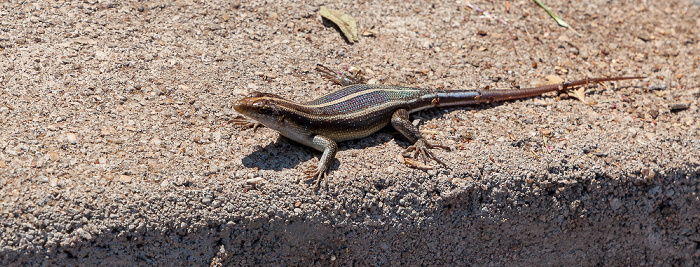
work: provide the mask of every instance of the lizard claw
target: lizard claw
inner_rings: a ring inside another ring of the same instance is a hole
[[[420,139],[406,149],[406,151],[402,155],[404,163],[410,167],[425,170],[433,168],[429,166],[416,161],[415,159],[422,158],[423,162],[426,162],[430,160],[433,160],[446,167],[448,166],[438,158],[431,152],[428,150],[431,148],[440,148],[445,150],[450,151],[449,147],[436,144],[432,144],[424,139]]]
[[[311,166],[311,168],[302,172],[305,174],[307,179],[316,179],[316,184],[315,182],[314,190],[318,190],[320,187],[321,182],[326,176],[326,172],[321,170],[316,166]]]
[[[238,116],[228,121],[232,124],[234,125],[241,126],[245,128],[252,127],[254,132],[255,132],[257,128],[261,126],[261,124],[257,122],[251,122],[246,119],[242,116]]]

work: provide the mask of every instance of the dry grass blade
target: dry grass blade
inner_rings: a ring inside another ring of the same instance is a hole
[[[573,29],[570,25],[560,18],[557,15],[550,11],[548,7],[538,0],[533,0],[533,1],[547,12],[560,26],[565,27],[571,30],[572,30],[576,35],[581,36],[583,35],[579,33]]]

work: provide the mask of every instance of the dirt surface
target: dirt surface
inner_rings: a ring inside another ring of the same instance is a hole
[[[272,1],[66,1],[2,1],[0,10],[0,265],[96,265],[242,265],[265,264],[304,265],[505,265],[700,265],[700,135],[700,71],[700,5],[693,1],[545,1],[548,6],[576,29],[581,37],[558,25],[532,1],[473,1],[491,17],[465,7],[464,1],[314,1],[279,3]],[[454,148],[452,152],[434,151],[449,167],[423,171],[405,167],[395,157],[410,144],[389,128],[364,139],[342,142],[324,190],[313,192],[313,181],[297,182],[303,171],[317,164],[320,153],[280,137],[271,129],[242,129],[229,123],[237,114],[231,104],[253,90],[275,93],[296,101],[309,100],[339,88],[312,71],[318,62],[334,68],[352,67],[363,70],[370,83],[453,89],[513,88],[541,85],[549,74],[568,80],[602,76],[641,75],[649,78],[587,86],[587,103],[554,95],[484,106],[428,110],[411,115],[431,139]],[[351,14],[366,32],[355,45],[348,43],[337,29],[323,23],[316,11],[323,5]],[[509,23],[517,50],[516,56],[506,26],[493,19],[493,15]],[[261,180],[255,188],[245,188],[247,179]]]

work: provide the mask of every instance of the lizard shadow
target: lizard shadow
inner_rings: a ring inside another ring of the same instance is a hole
[[[307,148],[283,137],[279,137],[276,141],[268,144],[250,153],[242,159],[242,164],[248,168],[255,168],[278,171],[285,169],[292,169],[300,163],[313,159],[315,150]]]
[[[284,169],[295,169],[300,164],[317,157],[317,161],[310,165],[317,165],[322,153],[322,152],[298,143],[283,136],[279,136],[276,141],[268,144],[250,153],[242,159],[242,164],[248,168],[256,168],[266,170],[280,171]],[[378,131],[364,138],[340,142],[338,144],[338,152],[349,150],[359,150],[384,144],[392,139],[396,141],[399,146],[406,148],[412,144],[389,124]],[[448,107],[440,109],[422,111],[416,114],[410,115],[414,119],[420,118],[422,125],[426,121],[435,118],[443,117],[447,114],[456,110],[481,110],[503,105],[504,102],[461,107]],[[341,162],[336,157],[329,168],[330,172],[337,170]]]
[[[320,159],[322,152],[298,143],[285,137],[280,136],[277,140],[262,147],[249,154],[242,159],[243,166],[250,168],[255,168],[278,171],[285,169],[293,169],[301,163],[308,161],[314,158]],[[389,126],[368,137],[360,139],[338,142],[338,152],[353,149],[362,149],[383,144],[383,141],[379,141],[375,138],[377,134],[385,134],[398,133]],[[336,157],[329,167],[329,171],[334,171],[338,169],[340,162]],[[317,165],[319,161],[315,161],[312,165]],[[396,138],[401,138],[397,135],[392,135]]]

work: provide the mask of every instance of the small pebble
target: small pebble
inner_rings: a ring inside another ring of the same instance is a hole
[[[258,178],[254,178],[246,180],[245,183],[249,185],[256,185],[265,179],[258,177]]]
[[[659,110],[655,108],[652,108],[649,112],[649,113],[653,119],[656,119],[657,118],[659,114]],[[672,108],[671,110],[673,110]]]
[[[610,201],[611,208],[614,210],[618,210],[622,205],[621,201],[619,199],[615,198]]]
[[[50,160],[52,161],[56,161],[60,159],[60,155],[56,152],[49,152],[47,155]]]
[[[92,239],[92,235],[88,232],[81,228],[78,228],[78,229],[74,231],[82,238],[86,240],[90,240]]]
[[[213,174],[214,173],[218,172],[219,171],[219,167],[215,164],[214,165],[213,163],[209,165],[209,172]]]
[[[685,103],[675,103],[677,104],[673,104],[670,106],[670,110],[673,112],[676,112],[690,108],[689,107],[689,105]]]
[[[542,135],[542,136],[547,137],[551,137],[552,135],[552,134],[551,130],[547,129],[540,129],[540,131]]]
[[[132,177],[128,175],[122,175],[119,177],[119,181],[123,183],[131,183],[132,179]]]
[[[64,138],[64,141],[71,144],[76,144],[78,142],[78,138],[76,134],[72,133],[67,133]]]
[[[9,149],[5,149],[5,153],[10,156],[18,156],[19,154],[19,150],[15,149],[7,148]]]

